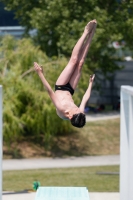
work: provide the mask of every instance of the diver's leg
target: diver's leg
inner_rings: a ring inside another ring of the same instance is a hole
[[[68,83],[69,82],[70,82],[71,77],[73,74],[79,63],[80,58],[80,54],[81,54],[83,49],[84,43],[87,37],[91,32],[93,28],[94,24],[93,20],[89,22],[86,26],[82,35],[76,44],[72,52],[71,58],[70,59],[67,65],[61,73],[56,82],[56,85],[63,85]]]
[[[87,39],[86,40],[86,41],[83,46],[82,51],[80,55],[79,62],[73,73],[71,77],[70,82],[69,82],[73,89],[76,89],[78,83],[81,75],[83,65],[85,61],[86,55],[87,57],[88,50],[89,50],[92,39],[95,32],[97,22],[95,21],[97,20],[93,20],[94,24],[93,23],[93,28],[90,34],[89,34]]]

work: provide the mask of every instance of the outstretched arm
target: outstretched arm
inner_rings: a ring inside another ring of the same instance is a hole
[[[91,76],[90,75],[89,85],[87,90],[84,95],[81,103],[79,108],[80,108],[81,111],[84,112],[85,107],[88,100],[90,98],[92,86],[95,76],[95,74]]]
[[[57,98],[54,92],[49,84],[46,79],[43,73],[43,71],[42,67],[40,67],[35,61],[34,64],[34,68],[37,73],[39,76],[42,82],[50,97],[53,103],[57,109],[61,110],[64,108],[62,108],[60,103]]]

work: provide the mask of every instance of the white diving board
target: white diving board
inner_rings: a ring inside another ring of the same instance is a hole
[[[37,190],[35,198],[35,200],[89,200],[89,193],[87,188],[85,187],[39,187]]]

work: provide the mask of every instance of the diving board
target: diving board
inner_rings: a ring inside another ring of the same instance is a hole
[[[35,198],[35,200],[89,200],[89,193],[87,188],[85,187],[39,187],[37,190]]]

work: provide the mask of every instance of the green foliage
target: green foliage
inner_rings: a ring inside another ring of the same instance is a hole
[[[116,173],[120,171],[120,170],[118,165],[114,166],[99,166],[85,167],[69,168],[65,168],[45,169],[27,170],[23,170],[22,169],[21,174],[19,170],[15,171],[14,170],[8,171],[3,171],[3,190],[6,191],[12,191],[19,192],[28,189],[31,191],[32,187],[31,185],[34,180],[39,180],[43,186],[48,187],[53,186],[58,187],[62,186],[63,187],[73,187],[71,186],[80,187],[84,187],[88,188],[89,192],[119,192],[119,174]],[[101,175],[100,176],[100,172],[105,172],[105,174]],[[36,181],[37,186],[38,185],[38,181]]]
[[[34,71],[33,66],[33,62],[36,61],[44,66],[44,72],[48,79],[51,78],[49,82],[54,86],[55,77],[62,69],[65,62],[66,62],[64,58],[60,58],[55,61],[49,60],[47,56],[38,48],[40,47],[35,47],[30,39],[15,40],[12,36],[7,36],[2,38],[0,42],[0,82],[3,87],[3,106],[4,104],[3,113],[3,117],[4,123],[3,127],[4,137],[4,141],[8,143],[8,145],[15,141],[20,140],[24,137],[29,137],[29,136],[39,142],[46,143],[51,139],[53,135],[66,133],[70,132],[72,128],[69,123],[60,119],[56,114],[55,109],[47,93],[43,88],[43,86],[37,75]],[[57,68],[55,71],[55,67]]]
[[[112,72],[119,68],[115,63],[114,55],[115,51],[113,47],[111,46],[112,42],[116,41],[120,42],[124,40],[129,48],[129,49],[133,49],[132,41],[133,29],[133,0],[94,0],[54,0],[50,1],[46,0],[30,1],[22,0],[24,1],[16,0],[2,0],[5,4],[7,9],[15,11],[16,16],[19,20],[22,25],[26,26],[27,30],[33,29],[37,29],[37,35],[34,39],[34,41],[40,44],[41,48],[45,51],[48,56],[63,54],[66,56],[70,56],[73,47],[80,36],[87,22],[91,20],[96,18],[98,22],[96,33],[93,42],[87,61],[90,70],[101,69],[104,75],[107,76],[107,72]]]
[[[91,49],[87,58],[80,84],[79,84],[78,92],[74,97],[78,105],[82,94],[87,85],[88,75],[90,72],[100,69],[105,76],[108,77],[108,71],[111,77],[114,70],[119,69],[115,61],[119,59],[114,57],[115,51],[111,44],[115,41],[125,41],[129,49],[133,49],[132,41],[133,29],[133,0],[126,1],[124,0],[69,0],[54,0],[50,1],[46,0],[29,1],[25,0],[0,0],[0,1],[4,2],[7,10],[14,10],[17,18],[22,25],[26,27],[26,31],[33,29],[37,29],[37,35],[32,39],[39,47],[33,45],[31,40],[24,39],[17,41],[10,37],[2,38],[0,46],[0,80],[4,90],[4,137],[8,142],[16,140],[22,136],[32,135],[37,139],[43,141],[50,139],[52,135],[65,132],[69,132],[70,128],[68,122],[64,122],[57,117],[53,106],[47,94],[44,90],[41,82],[33,71],[33,62],[36,61],[44,66],[46,76],[53,88],[56,79],[63,68],[68,61],[61,55],[70,56],[73,47],[82,33],[85,25],[89,21],[96,18],[98,22],[96,33],[92,42]],[[46,54],[39,50],[41,48]]]

